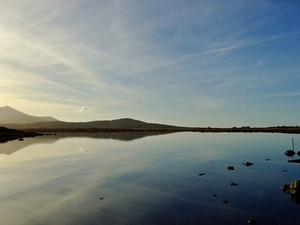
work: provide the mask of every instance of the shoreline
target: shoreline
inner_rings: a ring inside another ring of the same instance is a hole
[[[0,143],[2,143],[13,140],[25,138],[33,138],[37,136],[44,136],[55,135],[58,133],[73,134],[77,133],[95,134],[99,133],[100,134],[108,133],[112,134],[125,133],[140,133],[149,135],[162,134],[174,133],[181,132],[187,132],[210,133],[272,133],[295,134],[300,134],[300,127],[297,126],[293,127],[289,127],[284,126],[280,127],[236,127],[228,128],[194,127],[183,127],[161,128],[131,128],[133,129],[125,128],[76,128],[72,129],[56,128],[44,128],[16,129],[12,129],[4,127],[0,127]]]
[[[76,128],[72,129],[56,128],[49,128],[27,129],[17,129],[20,131],[27,133],[52,133],[56,132],[63,133],[76,133],[80,132],[87,133],[106,133],[129,132],[156,132],[165,133],[184,132],[188,132],[211,133],[281,133],[300,134],[300,127],[297,126],[293,127],[289,127],[283,126],[285,127],[242,127],[222,128],[200,127],[185,127],[163,128],[131,128],[133,129],[127,128]]]

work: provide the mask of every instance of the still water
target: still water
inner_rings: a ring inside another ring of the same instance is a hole
[[[102,224],[106,225],[115,224],[246,224],[249,219],[255,219],[260,224],[300,224],[300,206],[293,201],[290,194],[283,192],[280,187],[300,178],[300,164],[286,162],[290,159],[282,153],[286,150],[292,148],[291,139],[294,138],[296,151],[300,150],[300,135],[282,134],[248,134],[240,133],[234,134],[184,133],[144,136],[140,134],[101,134],[88,137],[72,136],[68,137],[64,134],[27,139],[0,144],[0,212],[1,224],[31,224]],[[246,167],[241,163],[246,161],[251,162],[252,166]],[[227,170],[228,166],[233,166],[235,170]],[[230,182],[237,183],[233,187]],[[295,154],[294,159],[300,158]]]

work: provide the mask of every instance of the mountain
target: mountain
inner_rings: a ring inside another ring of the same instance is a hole
[[[0,123],[1,125],[10,124],[26,124],[40,122],[47,122],[58,121],[58,120],[52,117],[44,117],[32,116],[21,112],[8,106],[4,106],[6,107],[0,107]]]

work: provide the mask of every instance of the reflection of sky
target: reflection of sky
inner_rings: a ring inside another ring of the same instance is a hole
[[[0,213],[2,220],[9,224],[194,224],[244,224],[249,218],[255,218],[262,224],[284,224],[287,220],[292,224],[296,221],[299,207],[290,200],[290,196],[279,189],[281,185],[298,179],[300,165],[287,163],[288,158],[282,153],[291,147],[291,138],[294,136],[296,147],[300,140],[296,135],[270,134],[216,134],[178,133],[145,138],[129,142],[83,138],[62,139],[52,144],[38,144],[29,146],[6,157],[0,163],[0,184],[2,192],[0,194]],[[243,160],[253,162],[254,166],[248,167],[242,165]],[[228,182],[238,182],[239,186],[231,187]],[[226,170],[229,165],[235,166],[235,171]],[[228,200],[230,204],[225,204],[221,200]],[[197,173],[206,173],[200,177]],[[285,168],[289,172],[281,172]],[[212,197],[215,192],[218,196]],[[264,160],[270,157],[270,161]]]

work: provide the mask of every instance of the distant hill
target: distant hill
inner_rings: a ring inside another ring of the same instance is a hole
[[[33,116],[23,113],[8,106],[0,107],[0,126],[3,126],[14,129],[29,130],[27,129],[36,130],[60,130],[89,129],[111,129],[115,130],[120,129],[126,130],[135,129],[145,130],[150,129],[150,130],[157,129],[167,129],[176,128],[175,126],[165,125],[164,124],[148,123],[142,121],[136,120],[129,118],[125,118],[113,120],[94,121],[86,122],[68,122],[60,121],[52,117],[41,117]]]
[[[4,106],[6,107],[0,107],[0,123],[1,125],[10,124],[26,124],[40,122],[47,122],[58,121],[58,120],[52,117],[46,117],[32,116],[21,112],[8,106]]]
[[[79,132],[93,133],[124,132],[138,131],[147,132],[147,136],[151,131],[154,136],[156,131],[156,134],[176,132],[200,132],[219,133],[223,132],[230,133],[236,133],[240,132],[249,133],[255,132],[272,133],[289,133],[300,134],[300,126],[292,126],[288,127],[284,126],[270,127],[242,127],[222,128],[200,127],[183,127],[153,123],[149,123],[129,118],[125,118],[112,120],[95,121],[85,122],[68,122],[60,121],[52,117],[40,117],[28,115],[14,109],[8,106],[4,107],[0,107],[0,127],[3,126],[0,130],[0,137],[2,128],[2,136],[7,134],[9,130],[4,130],[7,128],[14,129],[23,132],[23,137],[42,135],[34,132],[72,132],[81,133]],[[125,138],[131,138],[132,134],[131,134]],[[13,132],[11,136],[17,136],[20,134],[14,135]],[[137,138],[135,134],[132,138]],[[111,134],[106,137],[111,137]]]
[[[122,118],[124,119],[108,120],[101,121],[79,122],[69,122],[59,121],[45,122],[41,122],[26,124],[6,124],[5,126],[10,128],[24,130],[29,130],[27,129],[36,130],[41,130],[39,131],[48,130],[64,130],[69,131],[67,130],[83,129],[87,130],[88,129],[92,130],[93,129],[110,129],[115,130],[119,129],[126,130],[151,130],[170,129],[178,127],[167,125],[162,124],[148,123],[128,118]]]

